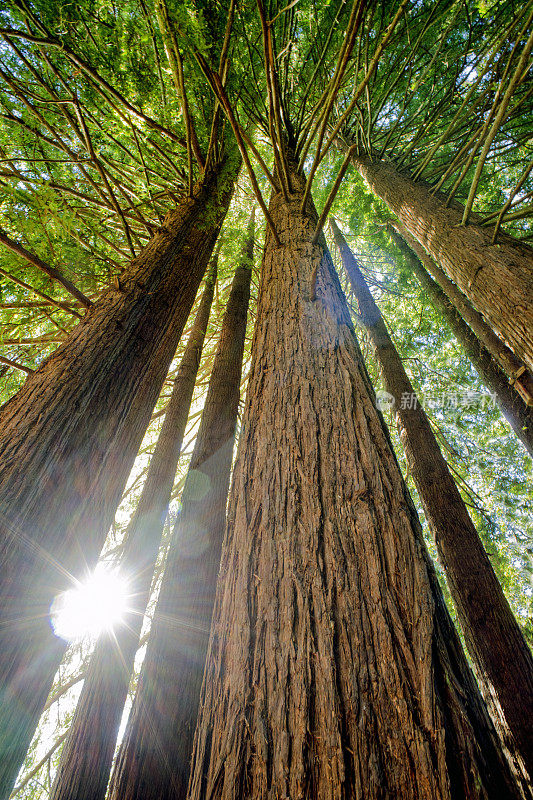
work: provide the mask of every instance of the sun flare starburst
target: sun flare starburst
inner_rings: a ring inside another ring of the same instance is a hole
[[[128,591],[127,581],[118,572],[101,563],[85,580],[78,582],[71,588],[56,597],[51,608],[51,621],[54,632],[59,637],[71,642],[87,638],[97,638],[102,632],[111,630],[121,622],[127,609]]]

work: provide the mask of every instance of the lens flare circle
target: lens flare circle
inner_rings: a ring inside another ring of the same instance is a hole
[[[123,620],[127,607],[128,591],[127,582],[116,569],[112,569],[105,565],[97,565],[93,573],[84,580],[56,597],[51,606],[51,622],[55,635],[70,642],[78,641],[87,638],[95,639],[105,631],[110,631]]]

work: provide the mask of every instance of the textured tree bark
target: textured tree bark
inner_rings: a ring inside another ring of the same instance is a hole
[[[533,366],[533,251],[530,247],[503,234],[498,244],[491,244],[490,233],[480,225],[472,223],[465,226],[461,224],[462,214],[457,204],[447,207],[441,195],[433,196],[424,184],[415,182],[386,162],[355,158],[355,165],[374,193],[382,199],[405,227],[433,258],[449,278],[454,282],[521,361],[532,370]]]
[[[293,173],[290,200],[276,193],[269,206],[281,245],[267,232],[248,392],[233,482],[191,770],[188,800],[267,799],[374,800],[386,798],[499,798],[517,796],[487,714],[444,605],[425,547],[417,518],[374,401],[345,300],[323,237],[311,244],[318,217],[314,209],[300,213],[305,179]],[[316,274],[316,302],[310,300]]]
[[[239,399],[239,392],[251,274],[251,263],[237,267],[223,324],[200,426],[182,496],[182,511],[174,529],[163,580],[137,691],[113,774],[110,790],[111,800],[179,800],[186,797],[191,752],[221,550]],[[253,230],[246,245],[245,260],[251,261],[253,250]]]
[[[107,289],[64,343],[29,379],[0,412],[0,464],[3,472],[0,486],[1,570],[0,587],[0,800],[10,794],[65,646],[50,631],[49,610],[53,597],[95,562],[121,496],[127,478],[206,266],[229,202],[239,163],[232,161],[211,172],[167,219],[138,257],[132,262],[118,288]]]
[[[402,395],[417,398],[381,315],[354,256],[335,222],[331,219],[331,227],[360,310],[360,314],[371,338],[387,390],[396,399],[395,411],[410,468],[444,567],[450,591],[456,607],[469,653],[476,665],[479,679],[492,683],[506,719],[528,771],[533,775],[533,658],[490,562],[478,534],[438,445],[425,412],[418,402],[401,405]]]
[[[200,304],[176,378],[161,430],[136,510],[126,532],[125,545],[120,567],[122,575],[128,580],[129,598],[128,609],[122,624],[115,630],[101,635],[95,647],[67,739],[63,747],[60,761],[49,800],[99,800],[105,797],[118,732],[130,681],[164,525],[199,365],[214,292],[216,265],[215,259],[210,269]]]
[[[525,404],[520,395],[509,383],[504,373],[464,320],[441,288],[430,276],[424,267],[431,259],[418,244],[416,251],[411,247],[416,243],[411,236],[406,240],[392,227],[389,231],[394,242],[406,257],[415,276],[428,295],[436,309],[440,312],[450,327],[481,379],[494,396],[502,413],[529,454],[533,456],[533,410]]]

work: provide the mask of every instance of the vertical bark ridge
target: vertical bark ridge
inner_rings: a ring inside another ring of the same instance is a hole
[[[199,430],[182,496],[182,509],[173,534],[146,654],[134,702],[111,782],[110,797],[114,800],[177,800],[186,796],[193,737],[221,550],[238,407],[243,353],[250,290],[253,228],[249,233],[241,265],[237,267],[222,327]]]
[[[95,562],[108,529],[214,245],[230,199],[239,164],[230,158],[218,166],[167,218],[138,257],[132,261],[118,287],[108,288],[61,346],[28,379],[22,388],[0,411],[0,463],[3,469],[0,490],[1,565],[0,600],[0,800],[9,794],[34,731],[64,647],[54,636],[49,626],[49,608],[54,596]]]
[[[518,359],[533,370],[533,249],[503,233],[498,244],[492,244],[489,231],[476,223],[461,225],[462,213],[455,203],[447,207],[441,196],[433,196],[424,184],[414,181],[388,163],[356,157],[353,162],[374,193],[382,199],[414,238],[419,242],[445,273],[459,288],[510,348]]]
[[[518,392],[510,385],[506,376],[483,345],[438,284],[433,280],[424,267],[430,257],[422,251],[411,249],[414,239],[404,239],[392,226],[389,231],[394,242],[407,259],[411,269],[422,287],[427,293],[436,309],[440,312],[446,321],[483,382],[493,394],[502,413],[518,438],[532,457],[533,455],[533,410],[527,406]]]
[[[176,378],[171,396],[139,501],[125,535],[125,544],[120,566],[122,575],[128,580],[129,600],[125,619],[116,630],[101,635],[95,647],[50,794],[50,800],[99,800],[105,797],[118,732],[132,672],[157,557],[199,365],[213,297],[216,274],[216,258],[210,268],[198,310]]]
[[[331,228],[353,290],[357,299],[362,320],[369,332],[387,389],[396,400],[395,411],[411,471],[445,570],[452,597],[456,606],[468,649],[482,681],[492,683],[506,719],[528,771],[533,775],[533,658],[496,575],[436,440],[425,412],[418,402],[403,408],[401,402],[402,394],[417,398],[402,362],[356,260],[335,222],[331,220]]]
[[[248,392],[235,469],[192,762],[188,800],[315,798],[322,800],[397,798],[498,798],[518,796],[476,686],[444,606],[425,548],[417,519],[375,405],[342,292],[323,238],[311,245],[318,217],[312,208],[299,212],[306,180],[293,171],[289,201],[276,193],[269,207],[281,245],[267,232]],[[311,301],[315,274],[317,302]]]

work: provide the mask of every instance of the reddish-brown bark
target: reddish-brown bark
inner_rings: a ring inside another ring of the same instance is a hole
[[[527,406],[520,395],[509,383],[508,378],[466,322],[438,284],[429,275],[424,266],[431,266],[430,258],[420,246],[416,247],[415,240],[411,237],[405,240],[392,226],[389,231],[394,241],[406,258],[414,274],[435,307],[443,316],[482,380],[493,395],[502,413],[529,454],[533,456],[533,409]]]
[[[199,430],[182,496],[182,510],[174,530],[146,653],[133,706],[112,778],[110,797],[114,800],[177,800],[186,796],[191,752],[221,550],[238,406],[243,352],[250,288],[253,229],[244,250],[245,263],[237,268],[222,328]]]
[[[217,260],[213,260],[200,304],[174,384],[164,420],[136,509],[125,535],[125,544],[120,566],[121,573],[128,581],[128,608],[122,623],[117,629],[100,636],[89,664],[82,690],[63,750],[50,796],[51,800],[98,800],[105,797],[116,741],[133,667],[169,502],[194,388],[213,297]]]
[[[32,735],[64,646],[51,632],[48,616],[53,597],[95,562],[114,513],[206,266],[228,204],[238,164],[234,162],[210,173],[165,221],[123,276],[120,286],[107,289],[65,341],[27,380],[24,386],[0,412],[0,513],[2,574],[0,581],[0,799],[4,800],[12,786]]]
[[[521,362],[533,370],[533,249],[502,233],[497,244],[491,244],[491,231],[473,222],[463,226],[461,209],[454,203],[447,207],[441,195],[433,196],[423,183],[416,182],[389,163],[356,157],[354,161],[357,168],[375,194],[385,202],[411,235],[420,243],[446,274],[459,288],[510,348]]]
[[[396,399],[395,410],[400,429],[400,435],[427,520],[435,540],[464,634],[467,647],[482,681],[492,683],[506,719],[527,769],[533,774],[533,658],[443,456],[423,408],[418,402],[402,405],[402,397],[416,398],[415,392],[355,258],[338,227],[332,219],[331,227],[359,307],[360,314],[372,341],[387,391]]]
[[[375,403],[343,295],[323,237],[311,244],[318,218],[313,208],[300,212],[305,180],[293,172],[289,201],[276,193],[269,206],[281,245],[267,232],[248,392],[232,489],[189,785],[188,800],[273,799],[277,798],[335,800],[502,798],[519,796],[446,609],[423,542],[420,527]],[[316,301],[311,300],[316,276]]]

